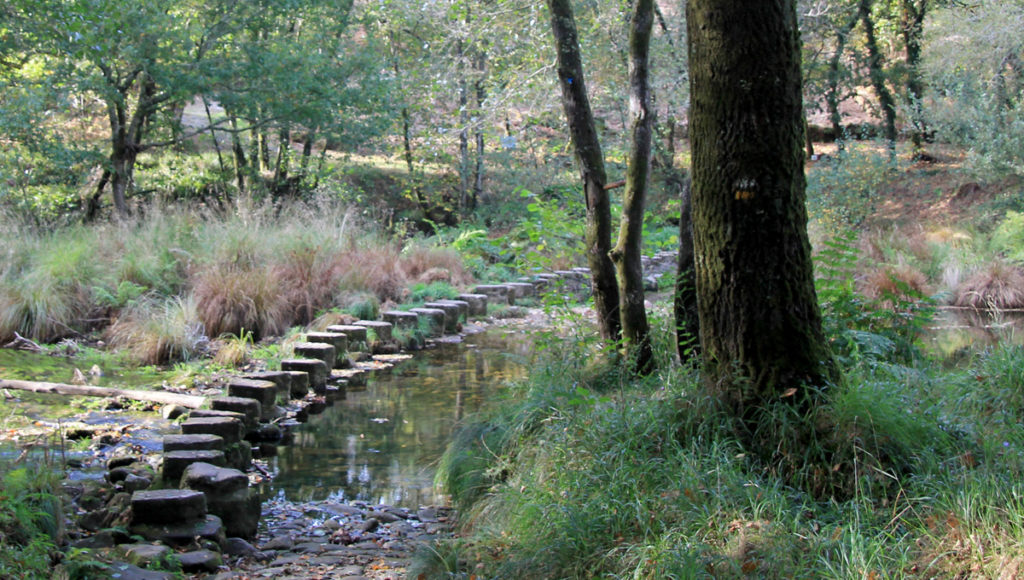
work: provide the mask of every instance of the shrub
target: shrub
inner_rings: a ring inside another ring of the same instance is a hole
[[[200,321],[195,300],[190,297],[184,298],[175,297],[166,299],[148,298],[133,305],[109,327],[105,333],[111,345],[125,350],[135,360],[143,364],[151,365],[190,360],[204,351],[208,344],[203,325]]]

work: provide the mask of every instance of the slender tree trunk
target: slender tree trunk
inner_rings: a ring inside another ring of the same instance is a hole
[[[696,288],[693,219],[692,208],[691,181],[688,175],[684,181],[680,193],[681,210],[679,229],[679,249],[673,302],[676,333],[676,345],[680,361],[691,360],[699,355],[699,332],[700,328],[697,293]]]
[[[814,286],[810,246],[806,230],[802,80],[795,0],[690,0],[686,10],[690,44],[694,235],[701,346],[708,385],[739,418],[740,435],[746,446],[763,458],[774,458],[776,441],[760,439],[756,433],[771,416],[763,411],[776,403],[789,402],[802,412],[817,404],[824,389],[836,376],[823,331]]]
[[[630,22],[629,45],[629,66],[631,137],[622,214],[617,245],[611,254],[617,270],[619,289],[619,305],[622,335],[628,361],[637,374],[646,375],[653,371],[653,355],[644,300],[643,268],[641,258],[644,205],[651,163],[652,132],[654,113],[651,107],[649,80],[649,51],[653,20],[653,0],[636,0]]]
[[[245,173],[247,169],[247,162],[244,150],[238,132],[237,118],[233,114],[229,117],[232,130],[231,134],[234,164],[234,170],[236,179],[236,183],[240,194],[245,193]]]
[[[475,135],[476,155],[471,199],[469,209],[475,212],[479,199],[483,192],[485,141],[482,125],[478,124],[474,131]],[[478,77],[475,83],[475,106],[479,116],[483,108],[483,104],[486,99],[486,91],[483,78],[486,73],[486,53],[481,53],[476,60],[476,69]]]
[[[842,78],[842,59],[849,36],[861,16],[858,11],[851,16],[836,33],[836,48],[829,60],[828,66],[827,85],[825,97],[830,119],[838,150],[844,151],[846,137],[842,125],[842,119],[839,108],[842,98],[840,93]]]
[[[924,81],[920,70],[922,51],[923,23],[928,5],[928,0],[902,0],[902,15],[901,30],[904,40],[906,52],[907,78],[907,98],[911,113],[911,140],[913,148],[913,157],[918,158],[924,155],[924,142],[928,129],[923,108]]]
[[[578,37],[572,8],[571,0],[547,0],[557,52],[557,74],[561,91],[561,99],[571,135],[584,189],[586,212],[585,240],[593,284],[593,292],[600,334],[606,340],[614,342],[619,340],[621,332],[618,310],[619,297],[614,266],[610,257],[611,218],[609,197],[605,187],[607,179],[602,151],[596,130],[584,79]]]
[[[205,96],[202,99],[207,119],[210,136],[217,155],[220,170],[222,174],[226,172],[226,168],[219,143],[217,139],[209,103]]]
[[[872,14],[873,0],[859,0],[858,13],[864,29],[866,47],[868,51],[868,64],[870,80],[878,98],[883,116],[883,136],[887,143],[890,153],[890,157],[895,158],[896,132],[896,114],[894,97],[886,84],[886,76],[883,66],[883,58],[877,41]]]
[[[459,136],[459,174],[460,178],[459,201],[459,208],[463,210],[467,209],[470,190],[470,166],[468,141],[469,137],[468,84],[465,67],[465,53],[463,41],[460,39],[457,44],[458,72],[458,86],[459,118],[460,129]]]

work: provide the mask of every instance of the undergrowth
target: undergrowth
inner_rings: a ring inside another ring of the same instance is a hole
[[[422,551],[412,573],[427,578],[810,578],[1011,577],[1022,572],[1019,546],[1024,534],[1024,490],[1019,475],[1024,466],[1024,434],[1019,415],[1024,348],[1005,346],[983,352],[965,369],[943,369],[918,348],[919,327],[928,319],[928,308],[909,309],[910,297],[889,304],[865,299],[836,272],[825,282],[826,318],[846,378],[825,394],[825,402],[812,418],[819,427],[801,474],[786,479],[744,452],[729,424],[731,420],[705,393],[698,369],[671,363],[672,341],[657,344],[660,370],[645,380],[627,378],[592,341],[573,335],[546,344],[547,353],[508,403],[465,424],[441,460],[438,477],[460,508],[459,534]],[[821,478],[842,480],[823,495],[812,483]],[[654,333],[671,337],[667,320],[657,320]],[[778,426],[789,421],[781,408],[770,419]],[[855,253],[840,241],[834,252]]]

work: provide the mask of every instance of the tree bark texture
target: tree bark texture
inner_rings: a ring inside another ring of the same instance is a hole
[[[834,378],[834,367],[823,333],[813,279],[811,250],[806,231],[802,82],[795,0],[689,0],[687,13],[690,44],[695,268],[702,350],[708,384],[748,428],[756,426],[765,405],[791,392],[785,400],[808,406]]]
[[[827,80],[828,84],[825,97],[830,119],[838,150],[844,150],[846,137],[843,132],[842,119],[839,107],[844,98],[841,94],[842,72],[842,59],[849,36],[859,19],[859,12],[856,12],[836,32],[836,48],[829,60]]]
[[[920,70],[922,54],[923,24],[926,14],[929,0],[901,0],[901,6],[902,10],[901,31],[904,40],[906,52],[907,78],[906,84],[908,104],[911,112],[911,137],[914,157],[920,157],[924,152],[924,142],[928,129],[923,108],[924,81]]]
[[[585,243],[593,284],[593,292],[600,333],[605,340],[616,341],[620,338],[619,301],[615,269],[610,257],[611,243],[611,225],[610,202],[605,186],[607,180],[602,151],[596,130],[584,79],[578,36],[570,0],[547,0],[557,52],[557,71],[563,107],[567,119],[584,190],[586,205]]]
[[[617,271],[619,288],[619,305],[622,336],[628,362],[636,373],[643,375],[649,374],[653,366],[653,355],[644,300],[643,272],[641,259],[644,206],[651,164],[651,154],[654,113],[652,109],[649,81],[649,51],[654,15],[654,0],[636,0],[630,22],[629,47],[629,66],[631,135],[622,213],[617,244],[611,255]]]
[[[681,210],[680,214],[679,247],[673,304],[676,333],[676,342],[678,355],[681,361],[688,361],[699,355],[699,316],[695,278],[695,260],[693,240],[693,229],[691,179],[686,177],[680,194]]]

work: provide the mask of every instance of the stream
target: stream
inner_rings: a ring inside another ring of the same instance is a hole
[[[501,398],[507,381],[525,376],[532,348],[525,331],[492,327],[484,332],[466,335],[462,344],[443,344],[414,353],[413,357],[385,371],[375,371],[364,390],[349,391],[344,399],[337,400],[321,414],[311,415],[308,421],[293,429],[288,444],[277,447],[277,455],[268,459],[268,467],[275,476],[263,489],[264,497],[281,497],[292,501],[333,500],[345,503],[354,500],[404,507],[445,504],[445,498],[433,484],[436,465],[460,419]]]

